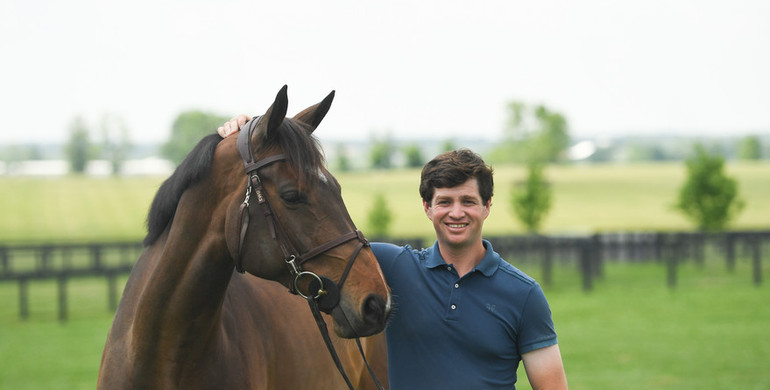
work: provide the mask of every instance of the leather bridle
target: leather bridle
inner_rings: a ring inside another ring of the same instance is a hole
[[[296,249],[282,225],[275,215],[266,195],[259,173],[260,169],[280,161],[286,161],[285,154],[278,154],[256,161],[251,144],[252,133],[257,127],[260,117],[256,117],[242,126],[237,141],[237,148],[245,166],[248,182],[245,198],[239,209],[239,219],[242,223],[238,238],[235,268],[239,273],[244,273],[243,260],[243,247],[250,221],[249,205],[252,193],[256,196],[257,201],[264,215],[272,238],[278,243],[292,281],[288,290],[293,294],[299,295],[307,300],[334,362],[351,390],[353,387],[344,370],[328,335],[326,324],[318,310],[329,314],[335,310],[339,310],[343,318],[347,319],[339,305],[343,285],[360,251],[369,244],[361,231],[356,229],[302,253]],[[303,269],[303,264],[326,252],[351,240],[358,241],[337,283],[328,278]],[[379,389],[383,389],[366,360],[360,341],[356,338],[359,350],[374,381]],[[298,285],[303,276],[311,278],[306,295],[302,292]]]

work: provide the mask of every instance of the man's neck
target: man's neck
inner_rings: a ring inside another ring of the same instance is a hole
[[[439,249],[443,258],[447,264],[453,265],[458,273],[461,277],[472,270],[477,264],[479,264],[486,254],[486,249],[479,238],[479,241],[473,245],[457,246],[447,245],[439,241]]]

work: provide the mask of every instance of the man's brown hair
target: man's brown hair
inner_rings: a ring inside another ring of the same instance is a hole
[[[477,154],[468,149],[460,149],[443,153],[437,156],[425,165],[422,170],[419,191],[423,200],[430,204],[436,188],[451,188],[462,184],[472,177],[477,179],[480,196],[485,206],[493,196],[493,169],[485,164],[482,158]]]

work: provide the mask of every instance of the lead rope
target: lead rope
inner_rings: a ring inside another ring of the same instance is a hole
[[[329,336],[327,326],[321,314],[317,303],[313,297],[308,297],[307,299],[309,306],[329,352],[338,370],[342,376],[350,390],[355,390],[345,371],[343,366]],[[367,360],[359,337],[355,338],[360,353],[367,369],[378,390],[384,390],[383,386],[376,376],[373,370]],[[343,318],[349,323],[343,311]]]
[[[328,334],[328,328],[320,313],[320,309],[315,297],[309,296],[307,298],[310,309],[314,317],[328,350],[340,373],[347,384],[350,390],[355,390],[344,369]],[[353,253],[349,261],[340,278],[338,285],[339,292],[341,291],[354,261],[362,249],[370,244],[359,230],[355,230],[356,237],[360,241]],[[367,360],[359,338],[356,334],[355,340],[364,363],[372,379],[379,390],[385,390]],[[332,310],[338,310],[347,323],[349,328],[354,329],[341,308],[338,303]]]
[[[313,297],[309,296],[307,299],[309,306],[326,345],[329,352],[336,366],[350,390],[355,390],[344,369],[329,336],[327,326],[320,313],[317,303]]]

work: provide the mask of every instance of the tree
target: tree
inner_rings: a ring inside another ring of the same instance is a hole
[[[196,110],[181,112],[173,123],[170,139],[163,146],[161,150],[162,155],[178,165],[199,141],[203,137],[214,133],[216,129],[229,119],[228,117]]]
[[[91,157],[91,147],[89,139],[89,130],[84,118],[78,115],[71,123],[69,128],[70,132],[70,139],[66,147],[66,153],[70,166],[71,173],[81,174],[85,172],[87,164]]]
[[[374,169],[390,169],[392,166],[392,157],[394,149],[392,142],[389,138],[379,139],[374,138],[372,142],[372,146],[370,150],[370,155],[371,167]]]
[[[683,186],[680,190],[678,202],[675,206],[694,222],[699,230],[708,231],[718,231],[724,229],[728,222],[736,216],[744,208],[744,202],[738,197],[738,186],[736,180],[727,176],[724,171],[724,160],[720,155],[708,153],[702,145],[695,144],[695,155],[686,161],[687,173],[687,178]]]
[[[337,169],[342,172],[346,172],[352,170],[352,165],[348,156],[346,145],[342,143],[338,143],[336,148],[337,152],[336,154],[337,158],[336,157],[337,163]]]
[[[441,149],[440,149],[442,153],[445,152],[453,151],[453,150],[457,149],[455,140],[451,138],[442,141]]]
[[[530,233],[536,233],[539,229],[543,221],[545,216],[549,211],[551,207],[552,191],[545,179],[543,172],[543,165],[535,161],[528,163],[528,176],[524,183],[514,184],[514,188],[511,199],[514,214]]]
[[[743,160],[760,160],[762,156],[761,144],[758,136],[747,136],[741,141],[739,149],[739,158]]]
[[[387,202],[383,194],[377,193],[375,196],[372,208],[368,214],[369,234],[373,237],[377,237],[382,238],[387,236],[392,217],[391,212],[388,207]]]
[[[103,143],[101,153],[104,158],[109,161],[112,167],[112,171],[113,175],[117,175],[121,173],[123,164],[128,157],[131,147],[128,128],[122,118],[117,116],[105,114],[102,118],[101,125],[101,129],[103,136]]]
[[[404,147],[403,151],[406,158],[406,166],[410,168],[418,168],[423,166],[424,162],[419,146],[415,144],[410,144]]]
[[[558,162],[566,160],[566,152],[569,146],[570,139],[567,129],[567,122],[564,116],[558,112],[552,111],[542,105],[535,107],[535,116],[538,122],[538,128],[531,138],[531,142],[537,155],[535,157],[538,161],[549,162]]]
[[[524,162],[535,161],[541,163],[566,161],[570,138],[568,132],[568,126],[566,118],[561,114],[548,108],[544,105],[529,107],[524,102],[512,101],[507,105],[508,117],[504,130],[503,140],[490,154],[491,160],[499,162]]]

